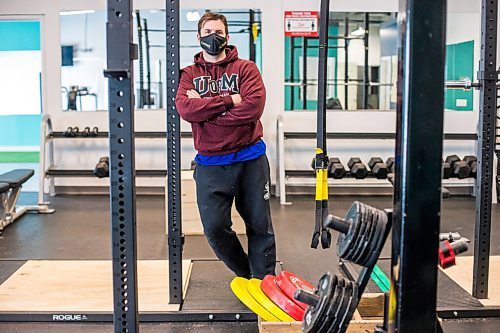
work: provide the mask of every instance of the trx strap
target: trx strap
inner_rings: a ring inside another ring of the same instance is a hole
[[[319,53],[318,76],[318,98],[317,121],[317,144],[315,164],[316,180],[316,196],[315,200],[316,204],[315,213],[315,227],[313,237],[311,243],[311,248],[317,248],[320,238],[323,249],[329,248],[331,243],[331,236],[329,230],[323,226],[323,222],[328,215],[328,186],[327,173],[328,159],[326,145],[326,90],[328,39],[329,9],[329,0],[321,0],[321,6],[319,28]]]

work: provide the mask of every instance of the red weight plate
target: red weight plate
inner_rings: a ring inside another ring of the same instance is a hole
[[[278,306],[287,313],[293,318],[298,321],[302,321],[304,314],[304,309],[299,306],[284,294],[281,290],[276,284],[275,277],[271,275],[266,275],[262,281],[261,286],[262,291]]]
[[[276,283],[278,287],[282,290],[284,294],[298,305],[303,309],[306,310],[308,305],[304,303],[294,299],[294,294],[296,289],[300,289],[312,292],[314,292],[315,287],[305,280],[299,277],[292,273],[286,271],[282,271],[276,278]]]

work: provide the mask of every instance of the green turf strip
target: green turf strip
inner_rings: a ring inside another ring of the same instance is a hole
[[[38,163],[39,161],[39,152],[0,152],[0,163]]]

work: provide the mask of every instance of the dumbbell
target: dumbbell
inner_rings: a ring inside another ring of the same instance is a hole
[[[452,176],[461,179],[468,178],[471,172],[471,168],[467,162],[463,161],[461,161],[459,157],[456,155],[451,155],[446,158],[445,162],[450,164],[451,170],[452,170],[451,175]]]
[[[79,132],[79,128],[75,126],[76,127],[69,127],[63,132],[63,136],[68,137],[75,137]]]
[[[372,174],[378,179],[386,179],[387,177],[388,172],[388,168],[387,164],[383,162],[383,160],[379,157],[372,157],[368,163],[368,165]]]
[[[442,178],[445,179],[449,179],[452,173],[452,171],[450,163],[449,163],[442,161]]]
[[[90,127],[85,127],[81,134],[83,137],[87,137],[91,136],[91,132]]]
[[[341,162],[339,158],[331,158],[329,159],[328,170],[328,176],[329,176],[335,179],[341,179],[345,177],[346,176],[346,172],[345,168]]]
[[[94,171],[94,175],[98,177],[99,178],[109,177],[109,157],[101,157],[95,167]]]
[[[390,157],[386,160],[385,164],[386,163],[388,169],[388,173],[394,173],[395,171],[395,161],[394,157]]]
[[[348,167],[350,171],[351,176],[352,176],[357,179],[363,179],[367,177],[368,175],[368,171],[366,167],[362,162],[360,158],[356,157],[353,157],[349,159],[348,163]]]
[[[468,250],[468,244],[466,240],[462,238],[456,241],[451,242],[448,240],[441,241],[439,247],[439,264],[442,268],[446,268],[455,265],[455,260],[456,256]]]
[[[477,177],[477,159],[476,157],[471,155],[466,155],[468,156],[464,156],[463,161],[467,163],[470,166],[471,170],[470,175],[468,176],[475,178]]]

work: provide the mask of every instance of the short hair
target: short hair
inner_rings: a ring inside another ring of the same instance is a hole
[[[225,32],[227,36],[228,34],[228,25],[226,17],[222,14],[214,13],[210,12],[206,12],[200,19],[198,23],[198,33],[201,34],[201,30],[206,21],[214,21],[221,20],[223,23],[225,27]]]

